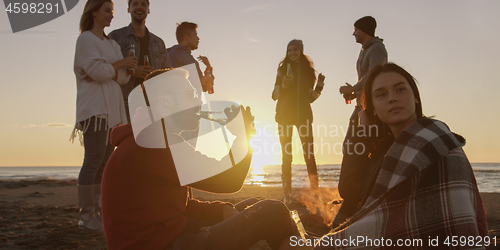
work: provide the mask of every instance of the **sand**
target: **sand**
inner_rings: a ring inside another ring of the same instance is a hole
[[[107,249],[104,234],[88,230],[82,230],[77,228],[78,209],[76,180],[63,181],[53,180],[32,180],[28,181],[0,181],[0,249]],[[294,189],[294,197],[296,201],[288,207],[292,210],[297,210],[307,231],[320,235],[325,233],[329,230],[325,222],[331,221],[339,206],[328,202],[339,198],[336,189],[322,188],[322,198],[325,202],[320,206],[311,201],[310,192],[306,189]],[[283,199],[282,188],[276,187],[244,186],[240,193],[221,195],[207,193],[195,190],[193,194],[195,198],[202,200],[220,200],[235,203],[251,197],[256,197],[262,199]],[[489,233],[491,237],[497,237],[497,247],[491,246],[487,249],[500,249],[500,193],[482,193],[489,226]],[[264,242],[259,242],[252,249],[269,249]]]

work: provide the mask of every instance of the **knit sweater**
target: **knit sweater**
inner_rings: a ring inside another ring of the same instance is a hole
[[[76,77],[77,87],[76,120],[74,129],[71,138],[74,139],[79,131],[81,140],[81,133],[86,131],[92,124],[86,124],[82,125],[79,123],[95,116],[106,119],[106,129],[110,129],[116,126],[127,122],[122,94],[119,84],[125,84],[131,77],[126,75],[126,69],[122,68],[118,70],[117,81],[113,80],[116,74],[115,70],[112,64],[119,60],[123,59],[119,45],[114,40],[105,38],[102,40],[89,31],[85,31],[77,39],[74,63],[74,72]],[[92,81],[86,81],[87,75]],[[90,128],[96,130],[98,126],[90,127]]]

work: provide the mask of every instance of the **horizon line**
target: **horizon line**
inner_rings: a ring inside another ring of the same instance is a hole
[[[82,166],[78,166],[72,165],[74,166],[68,165],[48,166],[32,165],[34,166],[0,166],[0,168],[6,168],[11,167],[9,168],[20,167],[80,167]],[[469,164],[500,164],[500,162],[472,162]],[[317,166],[336,165],[341,165],[341,163],[329,163],[325,164],[317,164]],[[281,166],[281,164],[265,164],[261,166]],[[293,164],[291,165],[302,166],[306,166],[306,164]],[[254,164],[250,165],[253,166],[253,165]]]

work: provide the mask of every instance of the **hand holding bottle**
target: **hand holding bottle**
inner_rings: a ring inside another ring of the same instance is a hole
[[[137,67],[137,57],[135,56],[130,56],[118,61],[123,63],[123,66],[121,67],[127,67],[127,71],[129,69],[134,69],[134,71]]]
[[[293,84],[293,73],[292,68],[290,63],[288,63],[287,66],[287,73],[283,78],[282,83],[282,87],[286,89],[287,88]]]
[[[137,61],[136,61],[135,65],[131,66],[127,65],[127,72],[126,70],[127,75],[133,75],[135,74],[135,70],[137,66]],[[135,45],[133,44],[130,45],[129,53],[129,57],[135,57]],[[135,59],[137,60],[137,58]]]
[[[202,77],[202,85],[203,91],[207,91],[209,94],[213,94],[214,93],[214,89],[213,87],[215,78],[213,74],[213,69],[207,57],[201,55],[197,57],[197,59],[205,64],[206,68],[205,72],[204,73],[204,77]]]
[[[346,86],[342,86],[339,88],[339,92],[343,95],[346,104],[351,104],[351,100],[357,97],[353,94],[354,89],[353,86],[346,82],[345,85]]]
[[[115,71],[115,75],[112,80],[116,80],[118,75],[116,72],[118,72],[118,70],[124,67],[128,68],[127,69],[127,74],[129,74],[129,69],[133,69],[135,72],[135,70],[137,67],[137,57],[135,56],[130,56],[113,63],[112,66],[114,67]]]
[[[353,94],[344,94],[343,97],[345,99],[345,103],[347,104],[351,104],[351,100],[355,99],[357,97]]]
[[[346,86],[342,86],[339,88],[339,92],[342,94],[351,94],[354,90],[353,86],[346,82],[345,85]]]
[[[291,75],[285,75],[283,78],[282,83],[282,87],[286,89],[287,88],[293,84],[293,76]]]

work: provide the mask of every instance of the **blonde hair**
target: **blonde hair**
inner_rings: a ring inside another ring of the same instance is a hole
[[[101,7],[105,2],[109,2],[114,3],[110,0],[88,0],[85,5],[83,13],[80,20],[80,33],[82,33],[91,29],[94,25],[94,21],[92,13],[99,10]],[[108,39],[109,39],[105,34],[103,35]]]

